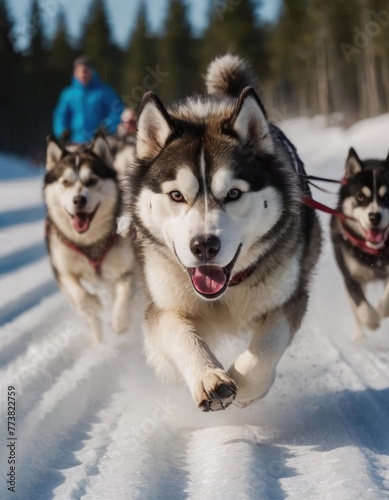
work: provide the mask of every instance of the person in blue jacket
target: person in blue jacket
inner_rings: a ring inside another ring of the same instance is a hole
[[[120,121],[124,105],[112,88],[102,82],[93,68],[89,59],[85,55],[75,59],[73,66],[73,76],[71,85],[61,92],[58,103],[54,111],[53,122],[53,132],[59,138],[65,138],[76,143],[89,142],[99,128],[103,128],[109,134],[114,134]]]

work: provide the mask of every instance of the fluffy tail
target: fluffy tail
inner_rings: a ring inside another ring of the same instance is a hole
[[[238,56],[227,54],[213,60],[209,66],[205,77],[207,92],[208,94],[223,97],[227,96],[238,97],[243,88],[250,86],[256,87],[256,79],[249,64]]]

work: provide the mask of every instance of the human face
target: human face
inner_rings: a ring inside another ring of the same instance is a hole
[[[134,134],[136,131],[137,120],[135,114],[133,114],[126,116],[125,119],[122,119],[122,123],[124,126],[126,130],[127,134]]]
[[[92,70],[87,66],[83,64],[77,64],[75,68],[74,69],[74,76],[80,83],[84,85],[88,85],[90,82],[92,78]]]

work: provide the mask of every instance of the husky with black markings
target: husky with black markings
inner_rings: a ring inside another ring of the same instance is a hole
[[[389,157],[385,160],[366,159],[362,161],[351,147],[346,163],[343,185],[340,191],[338,209],[346,218],[331,217],[332,238],[336,259],[345,281],[346,288],[350,297],[359,328],[359,337],[363,332],[363,326],[373,330],[379,327],[381,319],[389,316]],[[372,306],[367,299],[365,293],[366,285],[370,282],[380,280],[386,282],[386,287],[377,309]]]
[[[91,144],[64,147],[52,137],[48,139],[44,195],[47,209],[46,232],[46,240],[52,266],[60,288],[64,291],[80,314],[84,316],[98,341],[102,338],[102,324],[99,315],[102,303],[97,293],[91,293],[90,286],[110,291],[113,298],[111,324],[114,331],[120,333],[128,329],[130,320],[130,303],[133,287],[132,274],[134,266],[134,257],[132,246],[116,233],[116,219],[120,209],[120,192],[116,172],[113,167],[113,161],[108,145],[103,137],[97,136]]]
[[[303,188],[295,167],[295,151],[282,133],[268,121],[263,105],[254,89],[252,75],[246,63],[237,57],[228,55],[214,61],[208,69],[207,80],[208,95],[192,97],[166,108],[151,91],[143,99],[138,125],[135,165],[125,189],[126,213],[130,220],[142,269],[147,301],[144,323],[145,344],[148,361],[164,381],[185,380],[196,405],[205,411],[225,409],[234,399],[241,407],[264,396],[273,384],[277,364],[300,324],[307,307],[310,275],[320,252],[320,228],[313,210],[302,205]],[[249,331],[251,335],[250,344],[229,369],[225,369],[212,352],[224,332],[234,335]]]

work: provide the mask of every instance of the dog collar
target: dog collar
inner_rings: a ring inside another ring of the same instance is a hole
[[[343,236],[345,240],[349,241],[352,245],[358,248],[364,252],[372,255],[377,256],[381,255],[389,250],[387,246],[386,246],[388,242],[388,238],[386,239],[384,247],[377,249],[369,247],[365,238],[360,237],[348,228],[347,228],[345,224],[341,220],[341,231]]]
[[[239,284],[249,277],[254,271],[256,267],[256,264],[254,264],[236,274],[232,277],[230,281],[228,286],[235,286]]]
[[[118,236],[116,230],[111,233],[101,253],[97,258],[93,258],[65,237],[52,222],[48,219],[46,219],[46,226],[45,231],[47,238],[53,226],[59,239],[70,249],[86,258],[88,262],[94,269],[97,275],[101,275],[101,267],[104,260],[110,250],[114,244]]]

